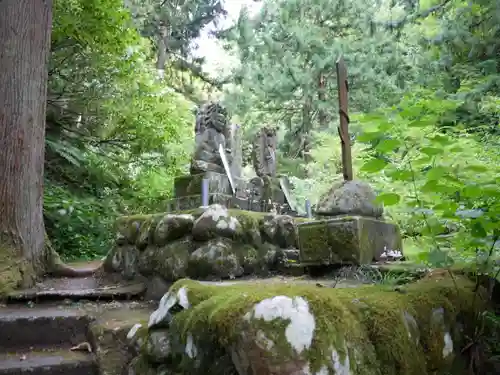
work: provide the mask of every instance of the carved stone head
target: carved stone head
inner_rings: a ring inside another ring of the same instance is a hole
[[[276,139],[277,129],[274,127],[266,127],[264,128],[263,128],[262,132],[265,136],[265,143],[267,147],[275,148],[276,146]]]
[[[227,127],[229,123],[227,110],[220,104],[215,102],[210,102],[205,105],[202,109],[200,116],[201,116],[201,121],[206,128],[212,128],[217,130],[218,132],[225,133]]]

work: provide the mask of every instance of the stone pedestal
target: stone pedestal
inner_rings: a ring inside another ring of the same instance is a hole
[[[402,242],[400,232],[397,225],[372,218],[356,216],[341,217],[298,224],[300,259],[301,264],[306,265],[367,264],[380,260],[383,252],[393,250],[402,252]]]
[[[205,178],[209,180],[209,194],[226,194],[231,195],[232,193],[231,186],[227,175],[215,172],[206,172],[201,174],[181,176],[176,178],[174,182],[174,195],[176,198],[197,195],[201,196],[202,188],[202,182]]]
[[[240,209],[248,211],[261,212],[267,212],[273,207],[261,201],[253,200],[231,195],[223,194],[209,193],[209,205],[217,203],[222,205],[230,209]],[[170,199],[166,203],[165,208],[166,212],[178,212],[197,208],[202,205],[201,193],[197,195],[193,195]]]
[[[273,203],[280,205],[287,203],[283,191],[281,190],[278,178],[269,178],[269,185],[265,185],[263,179],[257,178],[251,181],[246,181],[239,178],[234,178],[235,186],[235,194],[233,194],[229,180],[227,175],[215,172],[207,172],[199,174],[177,177],[174,182],[174,194],[175,198],[167,202],[167,207],[168,211],[179,211],[199,207],[201,203],[202,182],[205,178],[209,180],[209,204],[218,203],[230,208],[239,208],[258,212],[270,210]]]
[[[288,203],[284,194],[281,188],[279,178],[269,177],[263,177],[265,178],[255,177],[249,181],[248,185],[257,200],[262,200],[268,202],[269,200],[274,203],[281,205]]]

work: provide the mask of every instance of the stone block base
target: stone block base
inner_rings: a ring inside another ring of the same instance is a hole
[[[178,198],[188,196],[201,195],[203,178],[207,178],[209,181],[209,193],[214,193],[231,195],[232,191],[228,177],[224,174],[213,172],[208,172],[200,174],[180,176],[175,179],[174,184],[174,196]]]
[[[268,212],[272,206],[264,203],[265,202],[251,201],[235,196],[224,194],[213,194],[209,194],[209,205],[214,204],[220,204],[229,209],[239,209],[257,212]],[[175,212],[198,208],[202,205],[201,193],[197,195],[185,196],[168,200],[165,208],[166,212]]]
[[[200,207],[201,203],[202,182],[205,178],[209,180],[209,204],[219,203],[229,208],[241,208],[247,210],[261,212],[266,212],[270,210],[273,204],[277,204],[282,207],[286,202],[285,196],[279,185],[279,179],[275,178],[269,179],[269,184],[266,188],[262,185],[264,181],[258,178],[251,181],[246,181],[242,179],[235,179],[235,193],[234,195],[227,175],[215,172],[207,172],[202,174],[181,176],[176,178],[174,182],[174,198],[168,202],[166,207],[168,211],[177,211]]]
[[[368,264],[379,260],[384,251],[395,250],[402,252],[402,243],[399,228],[394,224],[366,217],[347,216],[347,217],[336,218],[306,223],[298,224],[298,230],[300,254],[300,262],[304,265],[357,264]]]

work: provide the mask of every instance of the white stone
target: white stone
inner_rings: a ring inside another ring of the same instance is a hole
[[[453,341],[451,336],[449,332],[446,332],[444,335],[444,344],[442,354],[444,359],[445,358],[446,358],[453,353],[454,348],[453,347]]]
[[[239,226],[239,222],[236,218],[231,216],[230,218],[229,216],[229,222],[228,224],[230,229],[234,231]]]
[[[135,336],[138,331],[142,326],[142,324],[138,323],[136,323],[129,331],[127,335],[127,339],[130,340],[132,340]]]
[[[118,271],[121,267],[122,261],[121,257],[121,253],[117,252],[113,255],[111,264],[114,271]]]
[[[183,288],[180,288],[177,294],[178,300],[179,305],[186,309],[190,308],[190,304],[188,298],[187,290],[185,287],[181,287]]]
[[[336,350],[332,350],[332,360],[334,372],[337,375],[349,375],[351,374],[350,369],[350,362],[349,357],[346,350],[346,354],[343,363],[340,359],[340,355]]]
[[[228,211],[223,206],[218,204],[213,204],[215,205],[211,205],[202,215],[203,216],[210,216],[213,220],[217,222],[222,217],[227,217],[228,215]]]
[[[148,327],[150,328],[158,324],[165,319],[169,311],[178,301],[178,299],[176,295],[168,291],[162,298],[157,309],[151,315],[148,323]]]
[[[216,225],[216,228],[221,230],[225,230],[229,228],[229,225],[227,221],[225,220],[219,220]]]
[[[197,347],[195,346],[193,338],[191,334],[190,334],[187,336],[187,340],[185,350],[186,355],[190,358],[193,359],[197,356]]]
[[[275,297],[264,300],[255,305],[253,310],[253,314],[246,314],[244,318],[249,319],[252,317],[258,319],[262,319],[266,321],[271,321],[277,319],[288,320],[290,321],[285,330],[285,336],[288,342],[295,351],[300,354],[304,350],[310,348],[313,340],[315,327],[315,321],[314,316],[310,313],[308,303],[303,297],[296,297],[292,298],[287,296],[275,296]]]

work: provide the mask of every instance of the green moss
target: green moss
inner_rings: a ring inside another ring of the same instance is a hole
[[[330,264],[331,251],[328,242],[328,230],[324,223],[315,223],[298,226],[299,240],[299,248],[301,249],[300,256],[301,263],[317,263]]]
[[[132,370],[134,374],[147,375],[157,375],[158,373],[156,369],[150,366],[146,357],[142,355],[141,356],[134,358],[131,362],[129,366]]]
[[[164,216],[159,214],[157,215],[151,215],[145,219],[142,223],[140,227],[138,236],[136,241],[136,245],[139,250],[143,250],[149,244],[154,244],[154,235],[156,228],[158,224]]]
[[[17,251],[10,246],[0,243],[0,298],[6,295],[16,289],[24,287],[24,288],[32,286],[36,279],[37,275],[31,263],[26,259],[16,256]]]
[[[115,225],[116,230],[132,244],[136,244],[140,248],[144,248],[148,240],[150,241],[159,222],[167,213],[157,213],[148,215],[139,215],[123,216],[118,218]],[[228,212],[230,216],[236,217],[242,226],[242,234],[236,239],[240,242],[257,246],[260,245],[255,235],[259,233],[261,224],[265,218],[270,213],[257,212],[235,209],[229,209]],[[169,214],[192,214],[196,220],[205,210],[201,208],[194,209],[172,212]],[[294,221],[298,223],[310,222],[312,219],[294,218]]]
[[[318,288],[314,286],[302,285],[271,284],[254,286],[250,283],[222,287],[206,285],[189,280],[180,280],[172,286],[173,291],[186,286],[192,308],[179,313],[173,322],[185,338],[188,333],[201,340],[207,340],[211,336],[221,347],[229,347],[239,341],[241,331],[252,332],[261,329],[275,339],[278,352],[286,357],[291,355],[291,349],[284,336],[284,321],[265,322],[256,320],[246,323],[242,318],[257,302],[279,295],[304,297],[308,302],[316,323],[312,345],[304,352],[304,356],[310,363],[312,371],[317,371],[324,365],[330,363],[332,348],[338,352],[341,360],[348,354],[352,373],[356,375],[425,375],[443,367],[444,332],[431,323],[432,311],[437,308],[445,308],[447,324],[453,329],[459,313],[471,313],[471,301],[473,297],[473,284],[463,278],[457,278],[456,284],[449,278],[438,281],[427,279],[408,286],[404,294],[382,287],[370,286],[342,289]],[[416,319],[420,333],[419,344],[411,337],[404,319],[405,311]]]
[[[298,226],[301,255],[304,263],[315,264],[340,264],[344,263],[353,264],[368,264],[386,248],[394,250],[402,250],[401,238],[398,227],[393,224],[370,218],[345,216],[340,218],[334,218],[310,224],[302,224]]]
[[[173,281],[187,276],[187,272],[189,255],[194,249],[194,243],[189,239],[181,239],[173,241],[162,247],[151,246],[145,249],[141,256],[140,267],[140,272],[145,275],[149,275],[156,274],[161,276],[166,280]]]

